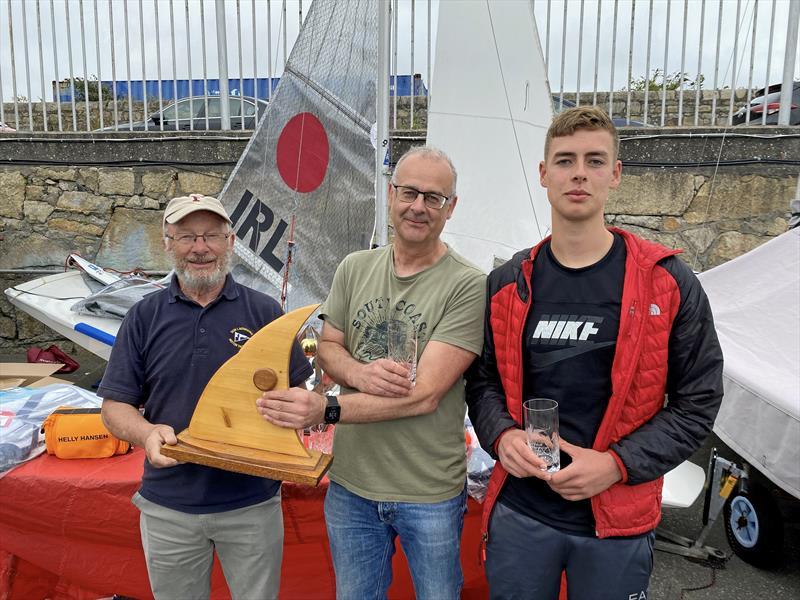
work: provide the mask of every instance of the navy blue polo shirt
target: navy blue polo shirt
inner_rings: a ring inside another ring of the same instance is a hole
[[[210,378],[255,332],[282,314],[279,304],[269,296],[238,284],[229,274],[220,296],[204,308],[182,294],[175,276],[168,288],[149,295],[132,307],[121,324],[104,376],[97,393],[101,397],[144,408],[144,417],[151,423],[172,425],[176,434],[188,427],[197,402]],[[140,494],[154,503],[184,512],[197,514],[227,511],[263,502],[278,493],[280,482],[189,463],[156,470],[146,460]],[[290,360],[290,384],[299,386],[312,374],[312,368],[296,342]]]

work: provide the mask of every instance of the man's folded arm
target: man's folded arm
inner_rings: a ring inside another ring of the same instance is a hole
[[[345,346],[345,333],[332,325],[326,320],[323,324],[317,358],[323,370],[333,381],[342,386],[353,388],[357,387],[347,375],[351,376],[363,365],[352,356]]]
[[[431,413],[436,410],[440,401],[474,360],[476,356],[474,353],[453,345],[433,340],[428,342],[422,355],[419,359],[416,374],[416,383],[409,394],[398,397],[390,397],[361,393],[357,393],[340,396],[339,401],[342,408],[341,421],[353,423],[382,421]]]
[[[469,416],[481,445],[493,458],[498,459],[496,444],[503,432],[517,426],[507,409],[506,397],[497,368],[493,335],[490,322],[491,303],[487,300],[484,324],[484,338],[482,353],[474,362],[466,374],[466,400]]]

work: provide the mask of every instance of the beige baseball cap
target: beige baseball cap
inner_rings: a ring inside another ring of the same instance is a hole
[[[174,224],[194,212],[199,211],[208,211],[217,214],[231,224],[231,220],[222,204],[216,198],[199,194],[191,194],[188,196],[176,197],[170,200],[165,209],[163,219],[165,223]]]

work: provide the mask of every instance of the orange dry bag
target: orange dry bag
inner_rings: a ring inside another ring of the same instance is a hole
[[[104,458],[119,454],[125,454],[130,448],[130,443],[120,440],[111,434],[102,422],[99,408],[82,408],[60,407],[47,417],[43,424],[42,429],[45,435],[45,443],[48,454],[67,459],[80,458]]]

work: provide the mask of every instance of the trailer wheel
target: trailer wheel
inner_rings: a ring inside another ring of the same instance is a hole
[[[726,535],[729,543],[736,555],[746,562],[760,568],[774,568],[782,564],[783,530],[781,513],[774,499],[767,489],[757,483],[751,482],[746,493],[737,486],[723,508]]]

